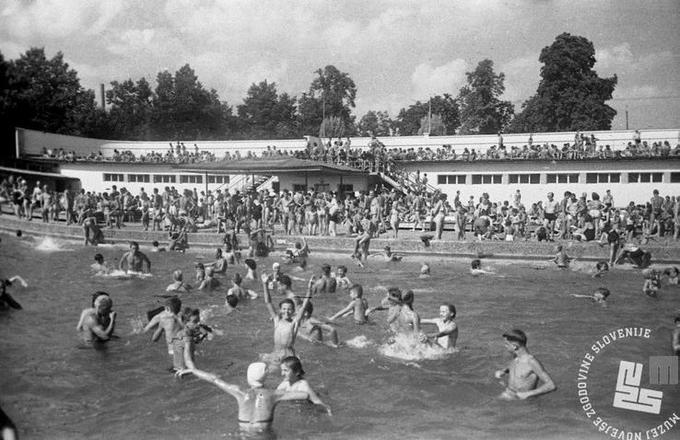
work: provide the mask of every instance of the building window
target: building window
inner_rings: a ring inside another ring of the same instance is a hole
[[[306,185],[302,184],[293,184],[293,192],[305,192],[307,189]]]
[[[509,184],[540,184],[540,174],[509,174]]]
[[[180,175],[180,183],[196,183],[200,184],[203,180],[203,176],[201,175],[192,174],[190,175]]]
[[[106,182],[124,182],[124,174],[120,174],[104,173],[103,176],[103,180]]]
[[[174,175],[159,175],[157,174],[153,176],[153,179],[154,183],[176,183],[176,176]]]
[[[680,172],[671,172],[670,177],[670,182],[673,183],[680,183]]]
[[[546,183],[551,184],[558,183],[562,184],[569,183],[579,183],[579,173],[563,173],[561,174],[546,174]]]
[[[663,173],[650,173],[647,172],[643,173],[628,173],[628,183],[637,183],[662,182],[663,178]],[[671,174],[677,174],[676,172]]]
[[[466,175],[444,175],[440,174],[439,176],[438,174],[438,179],[437,183],[441,185],[442,184],[465,184],[466,180]]]
[[[228,183],[229,181],[229,176],[215,175],[208,175],[207,178],[207,183],[211,184],[215,184],[215,183],[219,184]]]
[[[620,173],[586,173],[586,183],[620,183]]]
[[[314,188],[315,192],[329,192],[330,190],[330,184],[324,183],[317,183],[319,184],[314,184]]]
[[[146,174],[128,174],[128,182],[150,183],[150,175]]]
[[[472,180],[472,184],[501,184],[502,180],[502,174],[474,174],[471,176]]]

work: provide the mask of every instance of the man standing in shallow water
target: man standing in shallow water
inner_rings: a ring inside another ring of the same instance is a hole
[[[523,400],[529,397],[536,396],[550,392],[556,389],[554,382],[538,360],[532,355],[531,355],[526,347],[527,339],[526,335],[522,330],[514,329],[502,335],[505,341],[506,348],[513,354],[514,358],[505,370],[496,370],[495,377],[500,380],[504,375],[508,374],[508,380],[506,389],[499,397],[505,400]]]
[[[84,342],[89,343],[109,341],[114,331],[115,326],[116,312],[112,312],[112,301],[108,294],[98,292],[93,304],[93,308],[85,309],[81,314],[81,318],[76,329],[82,332]]]
[[[130,241],[130,250],[123,255],[119,263],[119,270],[123,271],[124,270],[128,272],[136,272],[140,273],[143,272],[143,267],[146,263],[146,272],[150,274],[150,269],[151,263],[147,256],[139,250],[139,244],[134,241]]]

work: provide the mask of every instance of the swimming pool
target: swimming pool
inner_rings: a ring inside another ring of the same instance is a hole
[[[657,300],[641,295],[642,277],[637,271],[618,269],[595,281],[587,271],[559,271],[534,262],[485,261],[498,275],[470,276],[466,260],[431,260],[432,278],[423,281],[417,277],[422,259],[411,258],[401,263],[373,262],[363,270],[348,260],[313,252],[307,272],[291,274],[306,278],[324,263],[349,265],[349,279],[364,284],[366,298],[372,306],[385,296],[385,287],[394,285],[416,291],[415,310],[423,317],[436,317],[441,302],[452,302],[458,308],[459,352],[442,359],[409,361],[384,357],[378,350],[385,342],[384,315],[375,314],[372,325],[357,326],[347,319],[337,324],[341,340],[369,340],[365,346],[334,349],[298,339],[296,346],[311,385],[333,409],[334,417],[328,417],[322,409],[288,402],[278,406],[273,427],[279,439],[508,438],[603,438],[581,407],[577,393],[577,378],[582,357],[601,336],[621,327],[648,327],[653,337],[644,341],[615,342],[593,364],[587,389],[598,414],[621,429],[644,430],[680,408],[679,387],[665,386],[661,416],[612,408],[611,401],[619,358],[643,363],[651,355],[669,355],[671,323],[680,306],[680,289],[664,288]],[[19,427],[23,438],[79,438],[208,439],[237,437],[237,407],[233,398],[211,385],[192,377],[177,379],[167,372],[170,362],[163,343],[150,343],[150,335],[133,334],[147,310],[156,307],[174,269],[182,269],[186,278],[192,282],[194,261],[210,261],[213,252],[179,253],[149,253],[154,276],[146,279],[117,279],[92,276],[88,270],[95,252],[101,252],[109,263],[116,263],[126,248],[113,246],[83,248],[80,244],[52,241],[37,250],[35,240],[2,235],[1,276],[22,275],[30,288],[10,287],[10,292],[25,308],[21,311],[0,311],[0,404]],[[224,292],[184,294],[183,304],[210,310],[208,322],[225,333],[198,347],[197,366],[245,387],[246,365],[273,349],[272,326],[261,298],[239,306],[238,311],[227,315],[222,308]],[[551,394],[520,402],[503,402],[495,398],[503,389],[492,374],[510,360],[500,334],[516,326],[528,332],[528,348],[543,364],[559,388]],[[110,292],[118,315],[117,336],[104,352],[80,348],[75,326],[95,289]],[[328,316],[348,303],[348,294],[323,294],[313,300],[316,316]],[[572,293],[588,293],[602,285],[613,291],[607,309],[568,295]],[[293,290],[303,294],[305,282],[294,279]],[[259,260],[258,267],[269,267],[278,257]],[[276,386],[281,377],[270,375],[267,383]]]

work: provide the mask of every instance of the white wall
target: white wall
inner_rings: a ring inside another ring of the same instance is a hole
[[[40,154],[43,146],[48,148],[59,147],[68,150],[75,150],[79,154],[101,151],[107,157],[112,156],[114,150],[132,150],[136,155],[158,152],[164,153],[169,149],[171,141],[140,142],[124,141],[112,141],[66,136],[17,128],[20,154]],[[389,148],[408,148],[429,147],[435,149],[445,144],[450,144],[457,152],[466,147],[484,150],[498,142],[498,135],[476,135],[474,136],[399,136],[378,138]],[[306,139],[279,140],[205,141],[187,140],[183,141],[188,151],[193,151],[195,143],[201,150],[210,151],[221,159],[227,151],[233,152],[240,151],[243,156],[249,151],[258,153],[270,146],[276,146],[278,150],[300,150],[305,148],[307,143]],[[598,131],[585,133],[595,135],[601,145],[609,145],[615,150],[623,149],[632,139],[634,130],[622,130],[618,131]],[[658,141],[669,141],[673,146],[680,142],[680,129],[668,129],[666,130],[641,130],[642,139],[650,143]],[[533,144],[552,143],[560,146],[568,142],[573,142],[575,132],[561,132],[557,133],[533,133]],[[527,143],[529,133],[523,134],[503,134],[504,144],[521,146]],[[355,147],[366,147],[372,138],[366,137],[352,137],[351,144]]]
[[[471,195],[478,199],[484,192],[488,193],[493,202],[512,201],[512,195],[519,188],[524,204],[545,200],[547,192],[555,193],[556,198],[560,199],[566,190],[579,194],[586,192],[589,199],[592,192],[597,192],[602,197],[607,189],[610,189],[616,206],[625,206],[631,201],[638,203],[650,201],[653,189],[658,189],[661,195],[680,196],[680,183],[670,183],[671,173],[680,173],[680,160],[627,160],[623,161],[543,162],[538,161],[488,162],[411,162],[406,164],[408,170],[412,172],[420,170],[421,174],[427,173],[428,183],[444,192],[452,201],[456,191],[460,191],[461,201],[467,201]],[[586,183],[586,173],[620,173],[620,183]],[[628,183],[628,174],[633,172],[662,173],[662,182]],[[540,175],[538,184],[510,184],[509,174],[536,174]],[[547,183],[547,174],[575,174],[579,174],[579,183]],[[493,175],[502,174],[501,184],[472,184],[472,174]],[[438,184],[438,175],[466,175],[466,184]]]

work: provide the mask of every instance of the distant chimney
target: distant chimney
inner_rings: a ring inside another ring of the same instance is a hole
[[[102,82],[102,84],[100,84],[101,102],[101,107],[104,111],[105,109],[105,86]]]

